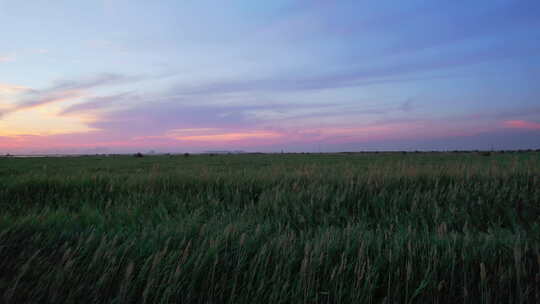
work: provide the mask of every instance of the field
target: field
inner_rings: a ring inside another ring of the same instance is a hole
[[[540,303],[540,152],[464,153],[385,153],[237,155],[109,156],[46,158],[0,158],[0,303],[405,303]]]

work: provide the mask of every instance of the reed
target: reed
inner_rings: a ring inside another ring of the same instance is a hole
[[[538,303],[540,271],[540,219],[536,213],[540,205],[540,152],[492,154],[488,157],[473,153],[425,153],[234,155],[147,156],[138,158],[128,156],[30,159],[0,158],[0,268],[0,303],[170,303],[252,303],[256,301],[285,303]]]

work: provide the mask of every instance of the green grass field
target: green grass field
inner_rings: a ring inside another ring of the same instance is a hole
[[[0,303],[471,303],[540,303],[540,152],[479,154],[481,153],[395,153],[234,155],[148,156],[137,158],[131,156],[46,158],[0,158]]]

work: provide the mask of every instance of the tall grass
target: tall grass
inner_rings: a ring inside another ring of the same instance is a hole
[[[475,154],[415,154],[287,155],[249,155],[173,157],[89,157],[57,159],[0,159],[0,303],[257,303],[540,303],[540,153],[530,153],[483,156]]]

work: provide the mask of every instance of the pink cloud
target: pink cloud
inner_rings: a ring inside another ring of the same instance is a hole
[[[0,94],[14,94],[23,92],[31,90],[30,89],[30,88],[23,86],[0,83]]]
[[[11,62],[15,60],[14,56],[9,56],[5,55],[7,56],[0,56],[0,62]]]
[[[526,129],[535,130],[540,130],[540,123],[532,122],[521,120],[506,120],[508,121],[504,121],[504,126],[508,128]]]
[[[173,130],[170,132],[170,137],[178,140],[185,141],[208,142],[220,143],[221,142],[229,142],[234,141],[234,142],[252,139],[268,139],[281,137],[283,134],[274,131],[262,130],[223,130],[212,128],[201,128],[199,129],[181,129]]]
[[[283,147],[295,147],[309,151],[315,144],[322,144],[328,147],[347,147],[351,144],[365,145],[396,142],[409,148],[405,142],[410,141],[412,146],[419,140],[426,141],[441,140],[447,138],[461,138],[456,141],[468,142],[471,136],[485,137],[492,133],[504,139],[503,135],[502,129],[495,126],[477,126],[473,124],[457,124],[424,120],[411,120],[400,122],[383,122],[362,125],[352,124],[335,124],[317,127],[312,126],[280,128],[266,126],[208,127],[174,129],[166,131],[157,130],[146,132],[109,128],[87,132],[71,133],[67,134],[0,136],[0,154],[40,151],[67,151],[71,153],[90,151],[95,148],[101,148],[105,151],[116,152],[133,152],[154,149],[158,151],[203,151],[217,149],[227,149],[253,151],[268,151]],[[503,121],[503,126],[517,132],[524,130],[540,130],[540,123],[529,122],[520,120]]]

